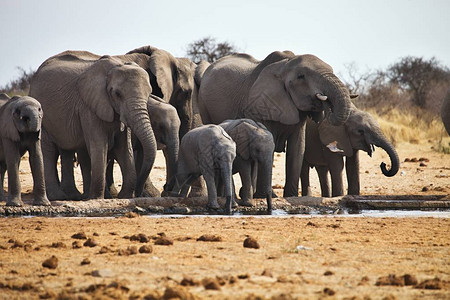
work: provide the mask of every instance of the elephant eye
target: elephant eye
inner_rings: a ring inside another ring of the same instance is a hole
[[[120,98],[121,98],[122,95],[121,95],[120,91],[115,91],[115,95]]]
[[[364,131],[360,129],[359,131],[358,129],[358,134],[360,135],[364,135]]]
[[[297,77],[297,79],[304,79],[305,77],[305,75],[301,74],[300,73]]]
[[[14,112],[14,114],[18,115],[22,114],[21,113],[20,109],[16,109]]]

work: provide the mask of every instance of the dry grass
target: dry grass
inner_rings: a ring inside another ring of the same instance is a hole
[[[407,143],[416,144],[431,143],[439,152],[450,153],[450,138],[447,133],[440,118],[425,111],[417,109],[410,109],[402,111],[399,109],[394,108],[382,113],[377,112],[373,109],[366,110],[375,117],[385,135],[392,141],[394,145],[400,143]]]

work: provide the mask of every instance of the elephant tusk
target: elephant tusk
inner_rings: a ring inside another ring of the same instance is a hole
[[[322,101],[326,101],[328,98],[327,96],[319,93],[317,93],[316,96],[318,99]]]
[[[124,131],[126,126],[125,125],[123,122],[120,122],[120,131],[123,132]]]

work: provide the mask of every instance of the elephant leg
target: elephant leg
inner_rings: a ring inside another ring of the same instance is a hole
[[[207,174],[203,174],[206,183],[208,194],[208,201],[207,208],[215,210],[219,209],[220,207],[217,201],[217,193],[214,175],[214,173],[205,173]]]
[[[359,152],[358,150],[354,150],[353,156],[349,157],[346,157],[346,170],[348,186],[348,194],[351,195],[360,195],[360,177],[359,170],[360,172],[359,156]]]
[[[204,176],[200,176],[195,180],[194,181],[191,186],[191,190],[189,194],[189,197],[202,197],[207,195],[207,189],[205,183]]]
[[[4,181],[6,169],[6,163],[0,163],[0,197],[0,201],[6,201],[6,199],[4,189]]]
[[[11,206],[21,206],[24,204],[21,198],[21,186],[19,178],[20,153],[16,143],[7,139],[3,139],[3,144],[6,163],[8,174],[8,199],[6,205]]]
[[[126,130],[120,134],[116,139],[115,144],[113,151],[115,157],[121,169],[122,175],[122,187],[118,195],[119,198],[132,198],[134,195],[134,191],[136,186],[137,178],[133,155],[133,150],[131,147],[131,138],[130,133]],[[135,195],[138,197],[139,195]]]
[[[324,166],[316,166],[316,170],[318,174],[320,184],[321,188],[321,196],[324,197],[330,197],[330,184],[328,176],[328,168]]]
[[[331,175],[332,185],[332,197],[340,196],[344,195],[343,178],[343,169],[344,167],[343,156],[342,156],[338,154],[334,155],[334,159],[330,161],[329,159],[329,170]]]
[[[286,155],[286,179],[284,189],[283,197],[292,197],[290,196],[298,197],[298,188],[300,177],[301,169],[303,161],[305,149],[305,122],[303,119],[295,128],[287,140]]]
[[[253,187],[254,193],[253,198],[266,198],[268,194],[264,191],[265,189],[266,180],[268,180],[262,176],[257,176],[260,174],[264,174],[262,165],[255,162],[252,167],[252,175]],[[278,196],[274,191],[272,188],[272,195],[270,195],[274,198],[278,198]]]
[[[239,205],[251,207],[254,205],[253,202],[253,193],[252,182],[253,184],[252,175],[252,163],[253,162],[249,161],[240,160],[239,163],[239,174],[241,179],[242,185],[242,186],[239,192],[239,197],[240,195],[241,200],[239,203]]]
[[[41,147],[43,156],[44,164],[44,173],[46,188],[47,195],[49,200],[62,200],[69,199],[68,197],[61,188],[58,176],[57,164],[59,153],[57,146],[51,141],[45,129],[41,129]]]
[[[29,149],[29,161],[33,179],[33,190],[34,198],[33,205],[45,205],[47,206],[51,204],[47,197],[45,185],[44,174],[44,170],[43,157],[39,139],[35,142],[30,144]]]
[[[118,197],[118,193],[116,188],[114,184],[114,158],[108,156],[108,162],[106,170],[106,178],[105,176],[106,183],[105,194],[105,198],[116,198]]]
[[[82,200],[82,194],[78,190],[75,185],[74,170],[74,164],[73,160],[75,151],[64,150],[60,149],[61,165],[61,182],[60,186],[69,199],[76,200]]]
[[[91,177],[91,163],[89,155],[86,149],[81,149],[77,151],[77,158],[78,162],[80,165],[83,181],[83,193],[82,198],[86,200],[89,196]]]
[[[303,161],[301,172],[301,195],[304,196],[312,196],[312,193],[310,183],[310,177],[309,179],[310,173],[310,165],[305,161]]]

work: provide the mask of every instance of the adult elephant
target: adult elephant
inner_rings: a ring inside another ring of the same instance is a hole
[[[112,150],[122,170],[123,184],[119,197],[132,197],[134,193],[140,195],[156,156],[156,140],[151,125],[147,109],[147,100],[151,93],[150,79],[147,73],[136,64],[124,63],[120,60],[109,56],[98,57],[94,54],[83,51],[66,51],[48,59],[40,66],[31,82],[30,94],[38,100],[46,113],[43,119],[43,127],[47,136],[56,148],[68,151],[87,150],[92,163],[89,198],[104,198],[107,151]],[[144,157],[141,171],[137,179],[130,147],[131,143],[127,134],[120,134],[125,126],[129,126],[144,147]],[[47,185],[59,185],[56,170],[56,160],[52,152],[46,153],[44,146],[44,160]]]
[[[449,89],[443,101],[441,109],[441,114],[442,120],[448,134],[450,135],[450,91]]]
[[[246,54],[234,54],[218,60],[207,68],[201,79],[198,95],[198,104],[202,119],[205,124],[210,123],[218,124],[227,119],[248,118],[262,122],[272,134],[274,139],[276,152],[286,151],[286,180],[284,188],[284,197],[297,196],[301,168],[305,144],[305,125],[307,113],[313,111],[330,110],[329,118],[334,125],[339,125],[345,122],[349,114],[350,100],[348,90],[344,85],[333,73],[333,69],[327,64],[315,56],[311,55],[295,55],[289,51],[271,53],[261,62]],[[257,192],[261,189],[258,185]]]
[[[380,166],[382,172],[385,176],[390,177],[394,176],[399,171],[399,157],[394,147],[385,136],[376,120],[368,113],[358,109],[352,103],[349,117],[346,123],[340,126],[333,126],[326,120],[322,121],[320,125],[308,118],[306,129],[306,146],[304,159],[301,176],[302,196],[312,195],[309,184],[309,168],[314,166],[318,173],[323,197],[338,196],[344,195],[343,178],[344,156],[347,158],[345,163],[348,185],[348,195],[360,195],[359,156],[359,150],[364,151],[370,156],[375,149],[374,146],[384,149],[389,156],[391,163],[390,169],[386,169],[386,165],[383,161]],[[331,196],[328,175],[329,171],[331,175],[332,185],[332,191]]]

